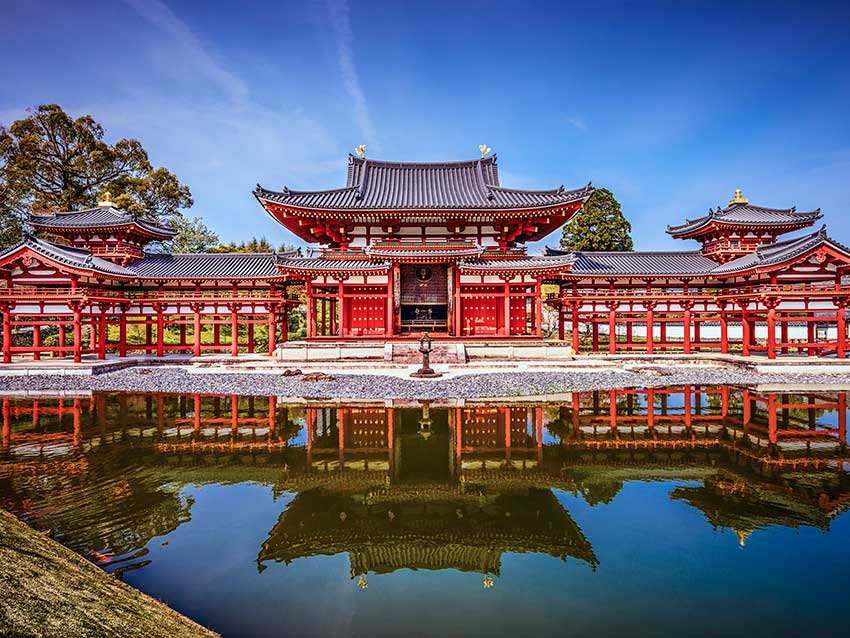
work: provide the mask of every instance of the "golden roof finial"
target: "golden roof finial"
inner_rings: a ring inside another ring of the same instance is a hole
[[[734,196],[729,202],[730,205],[737,204],[748,204],[748,199],[742,195],[742,191],[740,188],[735,190]]]
[[[366,145],[364,144],[360,144],[359,146],[355,147],[354,151],[357,156],[361,158],[365,156],[366,149]]]
[[[482,158],[483,158],[493,150],[485,144],[481,144],[480,146],[479,144],[479,150]]]
[[[111,207],[113,204],[111,197],[111,191],[107,190],[103,194],[103,199],[97,202],[98,207]]]

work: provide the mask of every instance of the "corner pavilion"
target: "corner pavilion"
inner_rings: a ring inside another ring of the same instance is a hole
[[[255,352],[255,325],[267,325],[269,354],[287,337],[286,315],[306,298],[307,341],[385,341],[411,339],[426,331],[446,340],[542,341],[544,302],[557,312],[560,340],[578,352],[735,352],[775,357],[778,353],[846,355],[847,270],[850,266],[850,250],[827,236],[825,229],[785,239],[780,236],[812,226],[821,218],[820,210],[773,209],[750,204],[738,191],[729,204],[667,230],[672,236],[701,243],[695,251],[569,252],[551,249],[539,256],[527,254],[525,243],[546,238],[580,212],[593,187],[531,191],[502,187],[495,156],[450,163],[401,163],[349,156],[345,187],[324,191],[272,191],[259,186],[253,193],[263,208],[293,234],[315,246],[305,258],[293,254],[168,254],[145,251],[146,244],[171,238],[175,231],[113,207],[108,198],[92,209],[29,216],[30,226],[37,232],[0,254],[3,361],[9,363],[14,355],[69,356],[145,353]],[[57,344],[44,345],[41,332],[48,326],[60,327]],[[144,326],[142,343],[128,343],[127,327]],[[178,343],[165,343],[165,326],[176,327]],[[203,326],[213,326],[213,343],[200,343]],[[543,284],[557,286],[544,300]]]

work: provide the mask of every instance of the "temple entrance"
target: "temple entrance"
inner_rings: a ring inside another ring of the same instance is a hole
[[[400,301],[400,327],[402,333],[429,332],[447,332],[448,320],[448,270],[445,264],[401,264],[400,269],[401,288]]]

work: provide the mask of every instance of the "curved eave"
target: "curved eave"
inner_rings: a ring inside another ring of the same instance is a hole
[[[592,191],[579,197],[567,198],[561,201],[529,206],[505,207],[475,207],[471,206],[457,207],[443,207],[439,208],[403,206],[391,207],[337,207],[317,207],[303,206],[276,200],[263,195],[255,191],[254,196],[267,211],[274,216],[274,214],[267,206],[279,207],[297,216],[324,215],[358,215],[397,216],[406,212],[427,215],[439,215],[464,213],[481,215],[488,214],[508,215],[520,212],[536,212],[545,213],[572,206],[577,203],[584,204],[591,195]]]
[[[684,225],[678,226],[668,226],[666,232],[673,237],[679,239],[687,239],[696,238],[715,229],[738,229],[745,232],[764,229],[779,230],[783,232],[790,232],[810,226],[820,218],[822,214],[818,213],[809,217],[793,222],[788,221],[771,223],[767,222],[752,223],[738,222],[729,222],[712,218],[708,218],[697,226]]]
[[[67,235],[71,233],[89,232],[110,232],[123,229],[128,231],[132,229],[133,234],[143,235],[154,240],[167,240],[173,238],[178,233],[175,231],[156,231],[136,223],[124,223],[78,226],[73,226],[53,225],[30,221],[32,227],[37,230],[59,235]]]
[[[138,281],[138,277],[132,274],[120,274],[87,266],[71,264],[50,254],[30,245],[23,243],[11,248],[0,256],[0,268],[4,268],[8,264],[26,256],[30,255],[42,262],[52,264],[58,271],[98,279],[107,279],[123,281]]]

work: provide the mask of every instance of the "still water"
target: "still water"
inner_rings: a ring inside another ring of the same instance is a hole
[[[556,404],[419,403],[415,402],[293,405],[267,397],[119,394],[56,398],[4,398],[0,477],[0,504],[129,583],[226,636],[393,635],[764,635],[845,634],[850,568],[850,456],[847,449],[847,394],[813,391],[771,392],[741,387],[681,387],[577,393]]]

